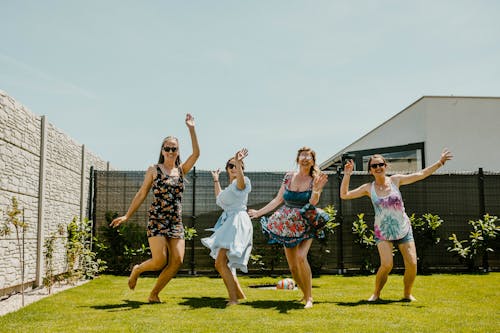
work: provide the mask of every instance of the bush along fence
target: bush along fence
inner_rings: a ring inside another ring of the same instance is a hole
[[[423,181],[401,189],[414,231],[420,274],[436,271],[500,270],[497,216],[500,211],[500,203],[494,199],[500,197],[500,174],[478,172],[463,174],[436,174]],[[325,238],[314,241],[309,254],[309,260],[314,274],[360,273],[373,274],[378,266],[378,255],[373,235],[373,210],[369,199],[342,202],[337,195],[342,175],[332,172],[318,205],[331,213],[331,221],[325,229]],[[147,213],[151,200],[149,196],[130,221],[116,230],[107,227],[113,216],[124,213],[143,180],[144,172],[99,172],[94,173],[94,196],[92,214],[96,223],[94,231],[102,248],[95,251],[107,262],[109,271],[127,275],[133,265],[149,258],[146,235]],[[216,274],[208,250],[201,245],[200,239],[211,233],[205,230],[212,227],[221,212],[215,203],[210,171],[199,171],[195,169],[187,175],[189,181],[183,198],[183,221],[189,231],[182,274]],[[288,271],[283,249],[276,245],[268,245],[260,230],[259,222],[254,220],[254,244],[249,269],[252,274],[280,274]],[[252,192],[249,198],[248,208],[260,208],[275,196],[279,188],[284,172],[248,172],[247,176],[252,180]],[[352,176],[351,181],[353,187],[371,180],[369,175],[359,173]],[[396,270],[404,267],[401,256],[396,254],[394,264]],[[473,224],[467,221],[483,221]],[[483,230],[479,236],[477,229]]]

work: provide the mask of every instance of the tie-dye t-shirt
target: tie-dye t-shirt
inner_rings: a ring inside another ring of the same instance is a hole
[[[381,240],[396,240],[404,238],[410,230],[411,226],[410,221],[405,211],[404,205],[400,191],[395,184],[391,180],[391,192],[386,196],[382,197],[378,197],[375,190],[375,185],[373,181],[371,188],[371,199],[375,212],[374,232],[376,237]]]

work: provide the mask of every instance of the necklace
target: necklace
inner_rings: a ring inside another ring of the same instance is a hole
[[[384,183],[381,185],[380,185],[376,183],[375,184],[380,191],[384,190],[386,187],[386,181],[384,178]]]

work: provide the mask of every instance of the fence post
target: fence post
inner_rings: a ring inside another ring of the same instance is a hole
[[[483,168],[479,168],[478,173],[478,188],[479,210],[479,215],[480,215],[479,219],[483,219],[485,214],[486,214],[485,203],[484,182],[484,175]],[[485,252],[482,259],[483,263],[483,268],[484,272],[489,270],[488,257],[488,253],[486,250]]]
[[[41,116],[40,132],[41,130],[40,139],[40,156],[39,173],[38,196],[38,210],[37,233],[37,255],[36,259],[35,286],[39,286],[43,285],[43,270],[44,260],[43,247],[44,243],[45,203],[46,172],[47,128],[47,121],[46,116]]]
[[[342,210],[342,200],[340,197],[340,190],[342,179],[341,168],[342,170],[342,165],[337,168],[337,175],[338,185],[337,192],[339,196],[339,204],[337,209],[338,219],[340,230],[337,237],[337,246],[338,252],[337,250],[338,271],[340,275],[345,273],[344,265],[343,242],[343,229],[344,222]]]
[[[191,220],[190,227],[193,228],[195,227],[196,213],[196,200],[195,202],[196,194],[196,167],[193,167],[193,175],[192,177],[193,181],[192,202],[192,216]],[[190,263],[191,269],[190,274],[192,275],[196,275],[195,264],[195,241],[194,237],[190,240],[191,246],[191,254]]]

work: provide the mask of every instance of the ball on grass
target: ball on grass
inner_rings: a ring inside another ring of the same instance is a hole
[[[284,278],[286,279],[279,280],[277,283],[276,288],[279,289],[286,289],[291,290],[295,288],[295,283],[293,279],[289,278]]]

